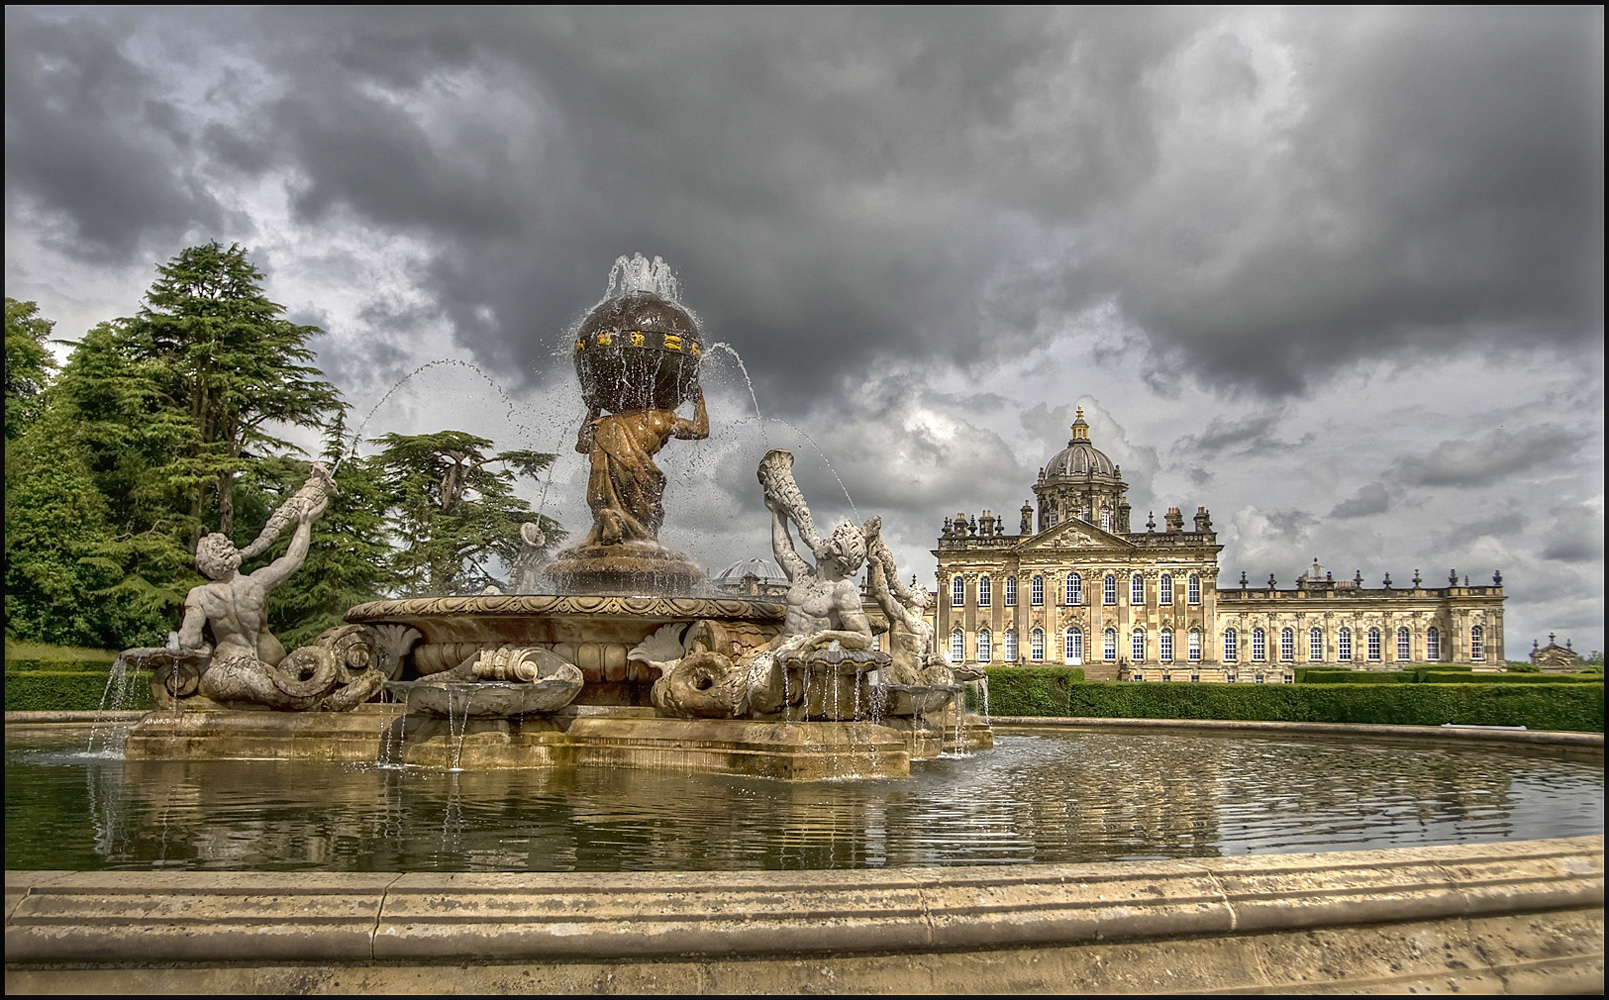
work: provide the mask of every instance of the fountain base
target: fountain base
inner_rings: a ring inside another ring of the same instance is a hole
[[[689,593],[705,581],[705,573],[689,556],[651,541],[632,540],[615,544],[583,544],[564,551],[544,572],[563,592],[574,594],[626,594]]]
[[[929,719],[888,719],[881,722],[801,722],[733,720],[686,720],[656,717],[650,708],[572,706],[550,716],[501,719],[450,719],[404,714],[401,705],[367,705],[349,713],[282,713],[222,711],[152,712],[132,728],[125,749],[126,759],[309,759],[484,770],[592,765],[722,773],[790,780],[817,780],[846,777],[896,777],[909,775],[911,761],[991,748],[994,736],[982,720],[968,716],[958,728],[952,711]]]

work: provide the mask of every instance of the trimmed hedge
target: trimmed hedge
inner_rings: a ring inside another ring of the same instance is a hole
[[[1603,675],[1507,673],[1454,674],[1441,672],[1427,672],[1424,681],[1428,683],[1529,684],[1603,684]]]
[[[1082,683],[1058,676],[1072,670],[997,668],[989,670],[991,714],[1054,717],[1244,720],[1417,725],[1446,724],[1522,726],[1532,729],[1604,732],[1604,688],[1598,684],[1485,684],[1481,683],[1367,684],[1255,684],[1106,682]]]
[[[1336,669],[1327,670],[1299,668],[1296,672],[1296,682],[1304,684],[1326,684],[1341,683],[1364,684],[1390,684],[1413,683],[1416,679],[1414,672],[1410,671],[1371,672]]]
[[[103,695],[110,700],[116,693],[107,691],[110,664],[97,661],[67,661],[7,660],[4,678],[5,711],[93,711],[102,707]],[[155,707],[150,688],[150,672],[130,670],[127,682],[128,703],[119,705],[105,704],[106,709],[120,708],[149,710]]]

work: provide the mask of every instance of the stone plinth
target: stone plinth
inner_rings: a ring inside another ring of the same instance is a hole
[[[548,717],[456,720],[404,715],[400,705],[371,705],[351,713],[199,712],[152,712],[131,729],[124,753],[128,759],[308,759],[357,762],[383,760],[430,767],[482,770],[587,765],[701,771],[793,780],[908,775],[911,760],[992,747],[992,732],[977,719],[957,729],[953,723],[891,719],[883,723],[668,719],[655,717],[651,708],[574,707]]]

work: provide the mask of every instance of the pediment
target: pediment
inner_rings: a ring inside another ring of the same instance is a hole
[[[1020,543],[1018,547],[1018,552],[1059,551],[1131,551],[1136,548],[1133,544],[1116,535],[1087,522],[1075,519],[1063,522]]]

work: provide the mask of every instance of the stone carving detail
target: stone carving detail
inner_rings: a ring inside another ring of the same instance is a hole
[[[871,715],[874,704],[886,704],[891,690],[899,694],[899,704],[888,714],[913,714],[941,707],[952,695],[953,676],[934,655],[932,631],[920,617],[928,596],[898,584],[897,570],[880,536],[881,519],[873,517],[861,529],[843,521],[827,538],[822,538],[791,472],[793,455],[774,449],[761,462],[757,473],[772,517],[773,554],[790,581],[781,633],[759,649],[742,655],[717,621],[696,620],[681,637],[678,658],[671,633],[663,629],[632,652],[659,665],[664,672],[651,691],[652,702],[664,713],[684,717],[762,717],[796,710],[806,718],[849,719]],[[873,649],[873,636],[853,577],[871,552],[875,557],[872,589],[896,629],[895,656]],[[796,549],[789,526],[794,526],[813,563]],[[923,686],[913,699],[910,688]]]
[[[124,652],[125,661],[153,670],[158,697],[168,701],[199,695],[219,704],[290,710],[348,710],[377,694],[386,678],[381,670],[373,668],[376,633],[353,624],[326,630],[313,645],[288,653],[267,628],[268,595],[302,566],[309,547],[312,523],[322,515],[337,488],[327,471],[317,463],[302,488],[271,515],[262,532],[246,549],[236,549],[227,537],[216,533],[205,536],[197,546],[196,566],[211,581],[192,589],[187,596],[182,624],[164,649],[133,649]],[[287,554],[251,574],[238,573],[243,559],[263,551],[293,522],[296,526]],[[393,647],[401,637],[391,636]],[[214,644],[206,643],[209,630]]]

